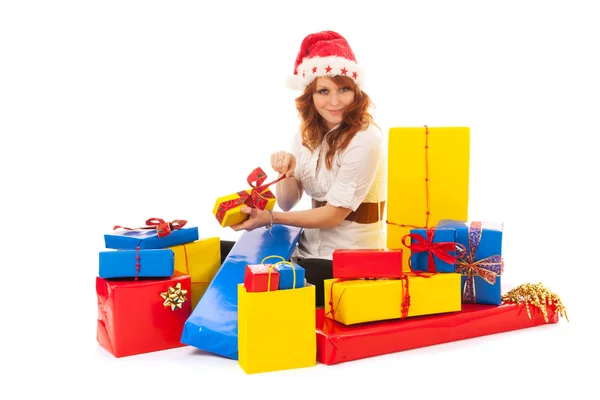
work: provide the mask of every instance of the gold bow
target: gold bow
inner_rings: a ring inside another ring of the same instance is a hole
[[[547,289],[541,282],[537,284],[525,283],[511,290],[502,296],[502,302],[510,304],[525,304],[529,318],[531,319],[531,315],[529,305],[535,306],[541,310],[546,323],[549,322],[548,317],[547,306],[555,306],[558,313],[569,321],[565,307],[558,295]]]
[[[166,307],[170,306],[172,311],[178,308],[182,308],[183,303],[188,300],[185,296],[188,291],[180,288],[182,283],[178,282],[175,287],[169,287],[167,292],[160,293],[160,296],[164,299],[163,306]]]

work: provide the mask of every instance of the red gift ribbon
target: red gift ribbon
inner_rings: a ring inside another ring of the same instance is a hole
[[[433,243],[435,230],[434,228],[426,228],[426,238],[419,234],[407,234],[402,237],[402,244],[409,249],[410,249],[411,253],[428,252],[428,257],[427,272],[432,273],[437,273],[434,256],[446,263],[453,264],[456,262],[456,256],[449,253],[456,251],[456,246],[463,246],[454,242],[441,242]],[[411,264],[411,260],[409,257],[409,267],[412,273],[419,275],[421,271],[413,271]],[[406,241],[407,237],[411,239],[411,244],[407,246]]]
[[[482,235],[482,222],[478,221],[472,221],[469,230],[469,253],[463,247],[459,250],[457,259],[455,272],[460,273],[466,276],[463,291],[462,303],[476,303],[475,276],[481,277],[486,282],[493,285],[496,281],[497,276],[502,274],[503,270],[503,261],[501,255],[493,255],[477,261],[474,260]]]
[[[139,230],[156,229],[159,239],[169,235],[173,230],[178,230],[182,228],[187,224],[187,220],[179,220],[177,219],[170,222],[166,222],[162,219],[158,218],[151,218],[145,221],[146,225],[145,227],[131,228],[125,227],[118,225],[113,226],[113,230],[119,229],[132,230]]]
[[[216,214],[216,218],[221,224],[225,216],[226,212],[243,204],[247,205],[249,207],[264,210],[269,200],[275,197],[270,190],[262,194],[271,185],[285,178],[285,175],[282,176],[267,184],[263,184],[267,176],[265,172],[259,167],[255,169],[248,175],[247,180],[252,189],[250,193],[245,190],[236,193],[240,198],[225,201],[220,204]]]

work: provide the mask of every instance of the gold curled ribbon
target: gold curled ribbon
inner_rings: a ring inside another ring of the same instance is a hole
[[[177,308],[182,308],[182,306],[187,299],[185,296],[188,292],[187,290],[181,289],[181,283],[179,282],[173,287],[169,287],[167,292],[160,293],[160,296],[164,299],[163,306],[168,308],[170,305],[172,312]]]
[[[526,283],[518,286],[508,292],[502,296],[502,302],[510,304],[525,304],[529,318],[531,319],[531,315],[529,307],[530,304],[540,309],[544,317],[545,322],[548,323],[547,306],[555,305],[557,313],[569,321],[565,307],[558,295],[552,292],[540,282],[536,284]]]

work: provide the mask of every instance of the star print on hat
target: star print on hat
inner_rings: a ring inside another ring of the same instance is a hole
[[[363,79],[363,75],[359,65],[354,54],[345,38],[336,32],[330,31],[323,31],[317,33],[311,34],[305,37],[302,43],[294,65],[294,74],[288,81],[288,87],[299,90],[303,90],[317,77],[341,75],[346,76],[353,79],[360,88]]]

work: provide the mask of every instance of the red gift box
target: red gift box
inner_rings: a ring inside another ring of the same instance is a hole
[[[244,281],[244,286],[247,292],[263,292],[268,291],[267,288],[271,291],[277,290],[279,285],[279,272],[273,268],[271,264],[256,264],[254,265],[247,265],[245,270]]]
[[[338,249],[333,252],[332,260],[333,272],[333,278],[344,278],[348,279],[357,278],[400,278],[403,276],[402,267],[402,249]]]
[[[547,324],[541,310],[530,305],[531,319],[529,317],[525,305],[507,304],[500,305],[462,304],[462,311],[444,314],[413,317],[402,320],[371,322],[352,326],[347,326],[325,317],[323,308],[317,309],[316,321],[317,331],[317,359],[320,363],[329,365],[444,343]],[[547,306],[548,323],[558,323],[559,314],[554,306]]]
[[[116,357],[121,357],[186,346],[180,342],[184,324],[191,313],[190,289],[191,283],[190,275],[177,274],[170,278],[164,279],[142,280],[112,280],[96,277],[96,287],[98,302],[97,340],[100,345]]]

